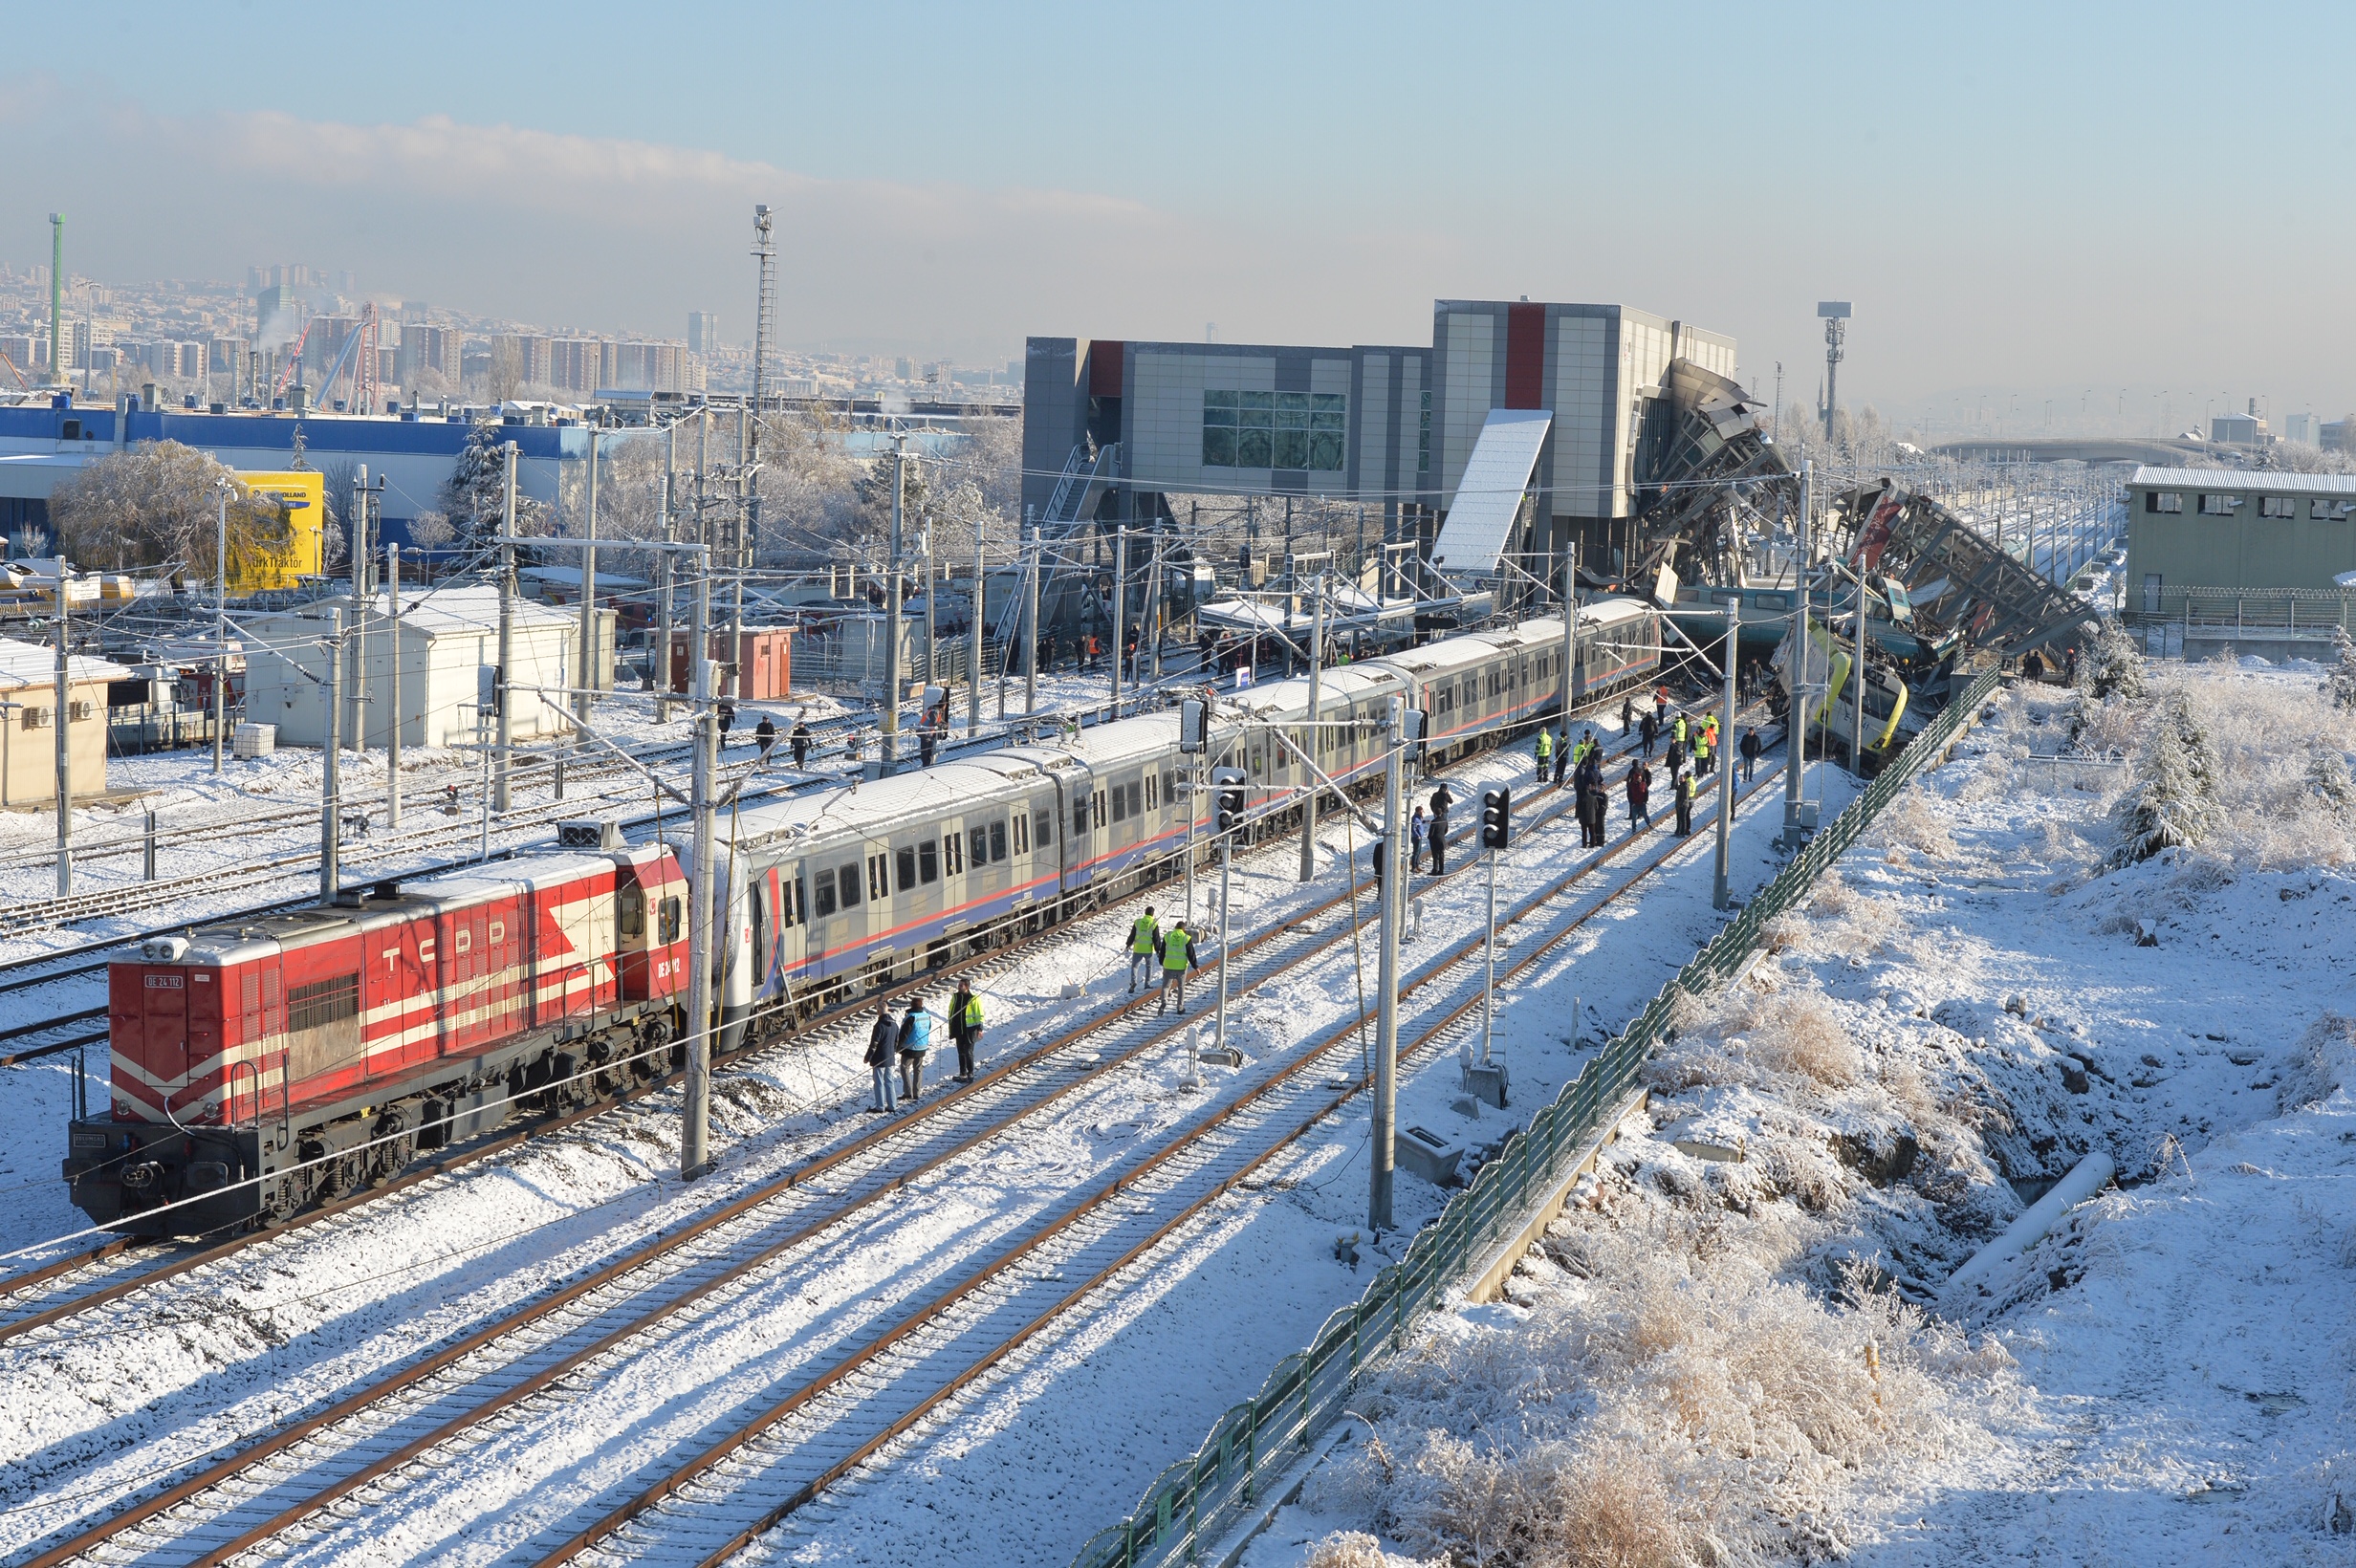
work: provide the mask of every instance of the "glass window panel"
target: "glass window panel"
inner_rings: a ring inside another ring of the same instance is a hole
[[[927,838],[918,847],[919,872],[921,882],[927,884],[935,882],[939,878],[938,852],[933,840]]]
[[[899,892],[905,893],[910,891],[917,883],[917,858],[914,848],[900,848],[895,855],[896,886]]]
[[[1276,425],[1277,428],[1305,429],[1309,426],[1310,416],[1306,411],[1279,408],[1276,413]]]
[[[1245,391],[1238,394],[1238,407],[1247,410],[1265,410],[1275,407],[1275,394],[1267,391]]]
[[[1311,425],[1312,429],[1330,431],[1346,431],[1346,415],[1320,412],[1312,415]]]
[[[989,859],[987,852],[987,829],[977,826],[970,830],[971,838],[970,860],[977,866],[986,863]],[[999,833],[1003,835],[1003,824],[997,824]]]
[[[837,909],[836,882],[832,877],[822,875],[818,880],[817,885],[816,915],[822,919],[833,915]]]
[[[1245,429],[1237,432],[1235,463],[1237,467],[1249,468],[1263,468],[1271,467],[1271,448],[1272,433],[1266,430]]]
[[[1237,406],[1237,393],[1233,390],[1206,390],[1204,396],[1204,403],[1206,410],[1215,409],[1232,410]]]
[[[1337,471],[1342,469],[1345,440],[1342,433],[1318,431],[1312,433],[1310,439],[1308,467],[1313,469]]]
[[[1007,860],[1008,850],[1006,834],[1007,824],[1002,821],[993,821],[989,827],[990,846],[990,859],[993,863]]]
[[[1298,392],[1280,392],[1276,394],[1276,405],[1278,410],[1306,411],[1311,407],[1310,394]]]
[[[1320,413],[1330,413],[1346,414],[1347,396],[1339,394],[1312,394],[1312,408]]]
[[[838,871],[838,879],[841,906],[845,909],[858,906],[861,901],[860,896],[859,866],[855,863],[840,866]]]
[[[1274,457],[1271,466],[1277,468],[1306,469],[1308,464],[1308,432],[1297,430],[1279,430],[1274,433]]]
[[[1265,430],[1274,427],[1276,416],[1271,409],[1244,410],[1239,415],[1239,425],[1241,428]]]
[[[1206,408],[1202,417],[1205,427],[1231,427],[1235,424],[1236,414],[1233,409],[1216,409]]]
[[[1208,426],[1203,430],[1202,461],[1205,466],[1232,467],[1236,465],[1237,432],[1231,428]]]

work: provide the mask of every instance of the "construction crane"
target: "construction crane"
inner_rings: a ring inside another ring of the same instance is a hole
[[[354,387],[353,411],[365,412],[374,406],[379,387],[377,373],[379,324],[375,304],[370,302],[322,378],[317,398],[322,404],[329,401],[333,390],[347,362],[352,362]]]
[[[306,320],[290,349],[284,365],[273,390],[273,399],[283,397],[292,383],[301,362],[302,353],[311,321]]]
[[[32,389],[21,371],[5,353],[0,353],[0,364],[4,364],[22,391],[29,393]]]

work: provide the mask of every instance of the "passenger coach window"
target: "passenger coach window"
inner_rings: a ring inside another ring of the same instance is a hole
[[[939,878],[939,855],[935,844],[929,838],[918,846],[919,876],[922,883],[928,884],[936,882]]]
[[[1089,832],[1089,801],[1085,795],[1075,802],[1072,831],[1075,835],[1083,836]]]
[[[889,891],[887,857],[882,853],[868,857],[867,862],[869,896],[878,901],[888,897]],[[857,879],[855,867],[846,867],[843,882],[843,904],[847,908],[856,904]]]
[[[989,828],[978,825],[969,830],[971,862],[977,867],[987,863],[991,858],[988,853]]]
[[[1030,819],[1026,814],[1018,813],[1012,819],[1014,835],[1014,848],[1017,853],[1027,852],[1029,848],[1028,834]]]
[[[963,836],[952,830],[943,838],[942,844],[945,875],[958,875],[964,869]]]
[[[990,859],[993,863],[1007,860],[1008,850],[1006,824],[1002,821],[993,821],[989,826]]]
[[[832,916],[837,910],[837,884],[835,873],[828,871],[819,873],[817,886],[816,918],[822,919]]]
[[[896,883],[897,892],[905,893],[910,891],[917,883],[917,861],[915,849],[911,846],[898,849],[895,853]]]
[[[1127,809],[1127,786],[1117,783],[1111,789],[1111,820],[1116,823],[1125,820],[1128,815]]]
[[[1037,849],[1044,850],[1052,848],[1055,837],[1055,817],[1052,810],[1042,810],[1036,813],[1034,820],[1033,846]]]

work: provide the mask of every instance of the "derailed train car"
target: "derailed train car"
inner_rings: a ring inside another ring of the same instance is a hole
[[[200,1234],[273,1222],[316,1202],[387,1179],[420,1155],[527,1113],[588,1102],[668,1069],[689,1033],[686,1017],[688,849],[678,842],[627,847],[610,838],[436,880],[343,895],[332,905],[149,940],[138,957],[110,965],[111,1105],[71,1122],[64,1171],[76,1203],[99,1223],[145,1234]],[[1176,714],[1163,711],[1103,725],[1064,743],[1004,749],[890,778],[745,808],[719,822],[713,972],[720,1051],[736,1048],[753,1025],[781,1033],[828,1005],[1081,912],[1182,869],[1190,845],[1211,843],[1208,797],[1183,791]],[[1554,710],[1561,691],[1562,622],[1548,617],[1324,671],[1312,730],[1305,676],[1221,699],[1211,759],[1249,773],[1248,833],[1274,831],[1294,816],[1307,771],[1267,732],[1284,725],[1342,787],[1364,784],[1382,765],[1381,723],[1394,695],[1428,713],[1428,755],[1445,762]],[[1574,696],[1588,699],[1649,681],[1661,664],[1658,619],[1638,600],[1582,605]]]

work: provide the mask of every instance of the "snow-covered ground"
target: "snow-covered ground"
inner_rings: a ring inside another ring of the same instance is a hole
[[[2356,1563],[2351,1287],[2356,1284],[2356,790],[2347,779],[2349,724],[2307,674],[2206,665],[2154,669],[2150,698],[2091,703],[2050,687],[2010,691],[1952,764],[1927,773],[1802,910],[1774,927],[1777,950],[1734,989],[1699,1000],[1651,1077],[1655,1099],[1513,1278],[1506,1301],[1441,1316],[1364,1397],[1351,1433],[1246,1557],[1256,1567],[1370,1568],[1386,1560],[1623,1564],[1850,1559],[1875,1563]],[[2118,792],[2139,774],[2031,761],[2061,744],[2146,757],[2180,721],[2199,798],[2176,813],[2200,841],[2118,865]],[[1976,1289],[1943,1292],[1947,1276],[2055,1177],[2094,1150],[2115,1159],[2120,1182]]]
[[[11,1412],[0,1481],[0,1551],[17,1550],[126,1493],[296,1417],[863,1131],[864,1073],[851,1040],[777,1051],[721,1080],[718,1172],[686,1188],[672,1179],[675,1106],[659,1100],[258,1248],[109,1310],[0,1348],[0,1407]],[[1363,1227],[1365,1120],[1358,1100],[1134,1269],[1128,1289],[1076,1313],[768,1545],[795,1560],[1061,1562],[1343,1300],[1405,1240],[1386,1236],[1355,1273],[1333,1255],[1336,1233]],[[982,1248],[1202,1109],[1167,1052],[1102,1073],[1046,1118],[938,1173],[810,1250],[683,1344],[671,1362],[599,1380],[591,1406],[562,1400],[509,1426],[395,1511],[377,1505],[369,1540],[333,1534],[308,1549],[314,1559],[480,1561],[663,1449],[668,1431],[706,1404],[787,1373],[776,1336],[818,1345]],[[1639,1004],[1711,929],[1709,838],[1699,835],[1644,893],[1609,906],[1509,1000],[1507,1051],[1518,1096],[1535,1104],[1577,1069],[1569,997],[1583,995],[1586,1043]],[[1119,998],[1124,908],[1038,944],[985,986],[991,1058],[1059,1032]],[[1279,1056],[1330,1031],[1356,1009],[1358,964],[1346,945],[1234,1006],[1235,1038],[1256,1060]],[[71,1223],[41,1209],[63,1089],[0,1102],[21,1204],[4,1213],[12,1245]],[[1257,858],[1236,879],[1237,926],[1259,930],[1332,891],[1351,837],[1332,819],[1319,884],[1294,883],[1288,850]],[[1504,1118],[1470,1123],[1453,1112],[1452,1042],[1404,1077],[1402,1122],[1457,1126],[1475,1142],[1503,1135]],[[1477,924],[1479,878],[1428,895],[1411,969]],[[1571,830],[1528,833],[1500,881],[1504,904],[1568,867]],[[1772,800],[1737,829],[1736,880],[1752,884],[1771,874]],[[1528,769],[1518,755],[1479,758],[1452,780],[1459,795]],[[1403,1226],[1435,1213],[1443,1194],[1401,1178]],[[1571,902],[1513,940],[1576,911]]]

